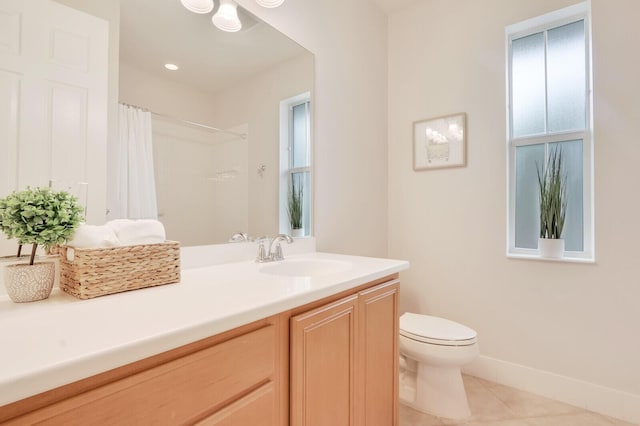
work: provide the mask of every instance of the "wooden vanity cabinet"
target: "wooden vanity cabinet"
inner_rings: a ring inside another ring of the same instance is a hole
[[[288,375],[288,357],[282,358],[283,349],[289,346],[280,331],[287,323],[281,324],[280,316],[275,316],[115,369],[0,408],[0,423],[11,425],[143,425],[178,425],[189,424],[212,425],[287,425],[288,414],[279,406],[283,369]]]
[[[394,275],[226,332],[0,407],[0,424],[15,425],[122,425],[193,424],[203,426],[353,426],[389,426],[398,424],[398,281]]]
[[[291,358],[290,362],[291,388],[291,426],[389,426],[398,424],[398,303],[399,281],[392,280],[292,317],[291,322]]]

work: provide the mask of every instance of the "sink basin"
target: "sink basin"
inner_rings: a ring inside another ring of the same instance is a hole
[[[260,272],[273,275],[300,277],[313,277],[333,274],[345,271],[351,267],[350,263],[341,261],[326,259],[285,259],[285,260],[265,265],[261,267]]]

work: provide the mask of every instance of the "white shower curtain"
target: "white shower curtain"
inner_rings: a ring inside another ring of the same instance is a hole
[[[157,204],[154,171],[152,142],[151,113],[129,105],[119,104],[119,150],[117,184],[117,197],[120,204],[117,213],[110,217],[115,217],[135,219],[150,218],[157,219]]]

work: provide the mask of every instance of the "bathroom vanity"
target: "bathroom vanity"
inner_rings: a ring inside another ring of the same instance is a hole
[[[397,425],[398,414],[398,273],[408,267],[408,262],[310,252],[268,264],[245,261],[183,270],[181,283],[82,301],[58,292],[47,301],[22,306],[0,299],[0,335],[4,336],[0,357],[0,423],[13,424],[183,424],[218,425]]]

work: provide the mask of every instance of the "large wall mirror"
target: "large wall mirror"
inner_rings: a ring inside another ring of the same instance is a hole
[[[283,123],[283,101],[313,96],[313,54],[246,11],[237,8],[243,29],[230,34],[214,27],[211,17],[217,11],[202,15],[187,11],[178,0],[16,0],[0,2],[0,114],[0,145],[6,155],[0,156],[0,195],[29,185],[40,186],[53,182],[65,189],[80,185],[84,189],[88,222],[94,224],[121,217],[131,217],[125,209],[121,188],[122,152],[118,130],[124,121],[119,118],[119,109],[130,108],[150,116],[153,152],[151,180],[157,191],[157,217],[166,225],[167,237],[186,246],[223,243],[235,232],[247,232],[252,236],[273,235],[283,231],[283,176],[297,176],[308,185],[307,170],[296,164],[296,170],[280,171],[281,157],[287,159],[287,145],[281,145],[285,138],[309,132],[310,123],[289,129]],[[147,167],[130,151],[127,156],[129,170]],[[299,102],[290,108],[290,124],[303,116]],[[0,252],[13,252],[13,244],[0,237]],[[128,195],[127,202],[148,195],[145,189]],[[172,72],[163,66],[172,62],[180,68]]]
[[[0,145],[6,154],[0,158],[0,195],[28,185],[41,186],[51,181],[76,183],[85,180],[88,223],[97,224],[127,215],[123,205],[147,196],[146,189],[122,197],[122,168],[136,169],[148,167],[136,158],[137,153],[122,148],[117,129],[123,124],[119,109],[131,108],[150,116],[153,153],[151,179],[156,187],[157,217],[166,225],[167,237],[185,246],[224,243],[236,232],[247,232],[252,236],[273,235],[282,231],[282,177],[294,174],[280,170],[281,158],[287,147],[282,138],[301,134],[299,126],[294,129],[283,128],[283,101],[313,96],[313,55],[284,35],[239,7],[238,11],[243,29],[229,34],[212,25],[212,14],[197,14],[186,10],[178,0],[14,0],[0,2],[0,132],[4,135]],[[180,67],[174,71],[164,68],[168,62]],[[295,169],[302,176],[306,169]]]
[[[151,112],[158,211],[159,218],[165,225],[169,238],[181,241],[184,246],[226,242],[233,233],[243,231],[253,236],[277,234],[279,230],[279,209],[281,101],[313,91],[313,55],[283,34],[239,7],[238,12],[243,28],[233,33],[221,31],[212,24],[211,17],[216,11],[203,15],[193,13],[185,9],[178,0],[125,0],[120,7],[119,101]],[[180,69],[172,71],[165,68],[166,63],[176,64]]]

